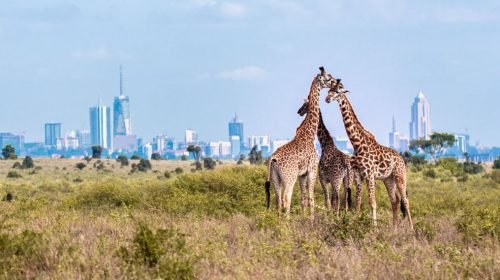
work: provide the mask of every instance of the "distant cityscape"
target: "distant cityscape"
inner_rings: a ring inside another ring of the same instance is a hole
[[[287,143],[289,139],[271,139],[270,135],[250,135],[245,140],[244,124],[235,113],[228,123],[228,139],[219,141],[205,142],[200,140],[196,131],[191,129],[186,129],[184,133],[184,139],[178,140],[167,135],[159,134],[148,142],[133,133],[130,112],[130,98],[124,95],[122,70],[120,66],[120,95],[114,98],[112,116],[110,107],[104,105],[100,98],[96,107],[89,107],[89,116],[90,126],[89,130],[69,130],[63,135],[61,122],[51,122],[45,124],[45,137],[44,142],[24,142],[24,135],[7,132],[0,132],[0,146],[12,145],[18,155],[37,157],[60,157],[79,158],[91,154],[91,146],[98,145],[103,148],[103,155],[114,158],[120,155],[138,155],[144,158],[151,159],[153,153],[157,153],[166,159],[180,159],[183,155],[188,156],[187,147],[194,144],[201,148],[202,156],[218,159],[237,159],[242,155],[247,155],[254,147],[266,157],[270,155],[281,146]],[[401,152],[408,151],[412,140],[421,138],[428,139],[431,134],[430,105],[425,95],[420,91],[411,105],[411,120],[409,124],[409,137],[398,130],[395,117],[392,121],[392,128],[389,134],[389,147]],[[456,141],[454,146],[445,151],[441,156],[454,157],[460,160],[464,159],[466,154],[473,160],[479,162],[487,162],[492,161],[500,155],[500,147],[487,148],[477,147],[470,144],[470,136],[466,133],[454,133]],[[353,153],[348,137],[334,137],[335,143],[339,149],[346,153]],[[318,153],[321,147],[317,142]]]

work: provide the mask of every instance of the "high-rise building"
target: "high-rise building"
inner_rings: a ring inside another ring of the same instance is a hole
[[[123,81],[122,68],[120,65],[120,95],[114,99],[113,108],[113,130],[114,136],[119,135],[131,135],[132,133],[131,128],[131,124],[129,102],[129,97],[124,95],[123,90]]]
[[[457,153],[459,153],[463,155],[464,153],[468,152],[470,146],[469,144],[469,140],[470,136],[467,134],[455,134],[455,143],[454,148],[455,148]]]
[[[105,149],[112,150],[111,118],[110,117],[110,107],[102,106],[100,103],[99,106],[91,107],[89,111],[90,113],[91,142],[92,145],[98,145]]]
[[[392,130],[389,134],[389,147],[395,149],[395,150],[399,150],[400,138],[400,134],[397,130],[396,127],[396,123],[394,115],[392,118]]]
[[[251,135],[253,136],[248,137],[248,146],[250,149],[254,147],[255,146],[257,146],[258,150],[260,150],[262,146],[270,147],[270,141],[269,136],[266,135],[262,136],[257,136]]]
[[[142,146],[142,153],[145,159],[146,159],[150,160],[152,156],[153,151],[152,146],[150,143],[147,143]]]
[[[230,141],[231,145],[231,155],[233,158],[239,156],[241,152],[241,141],[239,137],[240,136],[234,135],[232,136]]]
[[[245,148],[244,143],[244,123],[238,119],[238,117],[236,113],[234,117],[228,124],[229,134],[229,139],[231,143],[233,141],[231,140],[233,136],[238,136],[240,140],[240,149],[244,149]]]
[[[197,144],[198,140],[198,136],[197,132],[193,130],[188,129],[186,130],[185,131],[185,142],[186,146],[193,144]]]
[[[22,135],[17,135],[10,133],[0,133],[0,149],[2,149],[6,146],[9,145],[13,146],[17,155],[20,155],[24,153],[24,136]]]
[[[46,146],[55,147],[57,146],[57,139],[63,138],[61,136],[61,123],[46,123],[45,126],[45,144]]]
[[[75,136],[78,140],[79,148],[81,148],[85,149],[91,147],[92,144],[91,135],[90,131],[86,130],[79,130],[75,131]]]
[[[421,138],[426,139],[430,138],[431,133],[430,110],[430,106],[428,100],[424,95],[421,90],[415,98],[413,103],[411,107],[411,121],[409,125],[410,131],[410,140],[421,139]]]

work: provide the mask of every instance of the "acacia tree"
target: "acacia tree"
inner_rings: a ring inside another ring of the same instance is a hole
[[[96,159],[100,159],[102,154],[103,148],[99,145],[95,145],[91,147],[92,151],[92,158]]]
[[[248,155],[248,159],[252,165],[257,164],[262,164],[263,160],[262,153],[262,151],[257,151],[257,145],[256,145],[254,146],[253,146],[249,154]]]
[[[199,163],[201,154],[201,149],[200,147],[196,145],[189,145],[186,150],[192,155],[196,163]]]
[[[17,157],[15,153],[15,149],[12,145],[8,144],[2,150],[2,155],[4,159],[16,159]]]
[[[436,162],[437,155],[444,151],[444,149],[448,148],[453,146],[455,142],[455,135],[447,133],[441,133],[435,132],[431,134],[430,139],[417,139],[412,141],[410,145],[410,149],[417,152],[421,150],[428,154],[432,157],[433,161]]]

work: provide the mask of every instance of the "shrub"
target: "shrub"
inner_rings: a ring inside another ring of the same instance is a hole
[[[492,208],[480,208],[482,207],[465,209],[463,214],[459,218],[457,222],[457,226],[458,230],[462,233],[464,240],[477,243],[481,241],[484,237],[489,236],[496,238],[497,240],[500,236],[500,205]]]
[[[342,213],[338,219],[327,221],[325,223],[323,231],[323,237],[324,241],[331,245],[335,245],[338,240],[345,241],[350,239],[355,240],[360,240],[364,238],[366,234],[372,231],[374,227],[373,228],[371,217],[364,214],[357,216],[350,215],[349,213]]]
[[[130,165],[129,164],[128,158],[126,156],[122,155],[118,156],[115,160],[121,164],[121,167],[126,166]]]
[[[34,166],[34,163],[32,158],[30,156],[26,156],[23,160],[22,165],[22,167],[26,169],[31,168],[35,167]]]
[[[158,229],[155,233],[144,224],[140,224],[133,240],[132,248],[128,248],[123,246],[119,249],[118,254],[126,264],[125,269],[130,269],[131,266],[144,266],[152,268],[156,268],[157,277],[164,279],[190,279],[194,278],[193,262],[189,253],[186,248],[186,242],[183,234],[174,229]]]
[[[21,163],[19,162],[15,162],[12,167],[12,168],[17,169],[21,169],[22,167]]]
[[[484,172],[484,168],[481,164],[477,164],[473,162],[464,162],[463,165],[463,169],[465,173],[472,174],[478,174]]]
[[[202,170],[203,168],[202,169],[202,164],[199,162],[195,162],[196,169],[194,170]]]
[[[151,170],[152,166],[149,160],[141,159],[139,163],[137,164],[133,163],[131,167],[132,167],[131,172],[133,173],[137,171],[146,172],[147,170]]]
[[[7,178],[20,178],[22,177],[18,172],[14,171],[9,171],[7,175]]]
[[[185,155],[182,155],[181,158],[182,161],[187,161],[188,159],[189,158]]]
[[[82,163],[77,163],[76,166],[77,169],[81,170],[85,168],[86,166],[86,164]]]
[[[27,263],[34,270],[43,270],[46,266],[45,262],[46,258],[47,246],[46,242],[43,238],[42,234],[27,230],[26,230],[21,233],[12,236],[4,233],[0,234],[0,274],[5,276],[9,274],[8,278],[15,279],[27,278],[28,273],[24,268]]]
[[[461,165],[458,163],[457,159],[453,158],[439,158],[437,162],[437,166],[441,166],[443,169],[451,171],[453,176],[456,176],[461,174],[462,172],[463,174],[463,169]]]
[[[430,168],[426,170],[425,170],[423,174],[425,174],[423,175],[429,178],[433,178],[433,179],[437,178],[437,174],[435,170],[433,169],[435,168]]]
[[[209,157],[203,159],[203,166],[205,169],[209,169],[210,170],[215,168],[217,163],[211,158]]]
[[[164,173],[164,177],[167,178],[171,178],[171,173],[169,171],[165,171]]]
[[[178,167],[175,169],[175,173],[178,174],[182,174],[184,170],[182,169],[184,168]]]
[[[92,158],[96,159],[100,159],[102,155],[103,148],[102,147],[98,145],[95,145],[91,147],[92,151]]]
[[[416,156],[411,156],[407,158],[407,162],[415,166],[425,165],[427,162],[423,156],[418,156],[414,155]]]
[[[156,153],[152,153],[151,158],[153,160],[161,160],[162,158],[160,153],[154,152]]]
[[[431,223],[424,221],[420,221],[416,223],[415,222],[414,228],[415,226],[415,233],[417,238],[420,239],[425,239],[429,242],[433,241],[436,235],[436,231],[432,223]]]
[[[490,177],[495,183],[500,184],[500,170],[492,170]]]
[[[106,181],[84,189],[75,196],[68,199],[68,206],[75,208],[110,208],[126,206],[128,207],[136,205],[140,202],[140,196],[136,189],[131,189],[130,187],[124,186],[122,182]]]
[[[494,161],[492,168],[495,169],[500,169],[500,157]]]
[[[134,155],[136,154],[132,155],[130,159],[133,160],[139,160],[142,158],[138,155]]]

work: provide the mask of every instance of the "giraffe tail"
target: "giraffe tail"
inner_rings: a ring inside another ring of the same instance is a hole
[[[407,210],[403,202],[403,200],[401,197],[400,202],[400,209],[403,215],[403,219],[406,218],[407,214]],[[406,196],[408,199],[408,194],[406,190]]]
[[[347,189],[347,198],[348,208],[351,209],[352,209],[352,188],[350,187],[348,188]]]
[[[266,199],[267,209],[271,208],[270,207],[270,189],[271,185],[270,181],[266,181],[265,186],[266,195]]]

